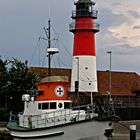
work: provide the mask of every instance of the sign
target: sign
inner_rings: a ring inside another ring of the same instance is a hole
[[[62,86],[57,86],[55,89],[55,95],[59,97],[62,97],[64,94],[64,87]]]

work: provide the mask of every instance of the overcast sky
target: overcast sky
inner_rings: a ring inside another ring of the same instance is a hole
[[[12,57],[16,58],[20,60],[28,60],[29,66],[47,66],[47,62],[45,58],[47,44],[45,40],[41,39],[39,41],[39,37],[46,37],[43,31],[43,27],[47,27],[47,22],[50,16],[52,25],[52,36],[58,39],[52,42],[52,47],[58,47],[61,51],[59,55],[55,55],[54,58],[58,58],[56,63],[53,59],[51,64],[55,67],[64,67],[71,68],[71,62],[73,42],[73,34],[69,32],[69,24],[71,21],[71,11],[74,10],[73,0],[54,0],[0,0],[0,54],[3,59],[11,59]],[[112,51],[112,70],[117,71],[136,72],[140,75],[140,5],[140,0],[105,0],[107,1],[100,0],[96,0],[95,10],[98,10],[98,17],[97,22],[100,23],[100,32],[96,34],[96,41],[97,63],[97,70],[109,70],[109,54],[105,53],[108,51]]]

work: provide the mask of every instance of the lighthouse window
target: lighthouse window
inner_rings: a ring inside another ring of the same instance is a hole
[[[49,109],[49,103],[42,103],[42,110],[47,109]]]
[[[89,6],[89,12],[92,12],[92,6]]]
[[[56,109],[56,102],[50,102],[50,109]]]
[[[88,70],[88,67],[85,67],[86,70]]]

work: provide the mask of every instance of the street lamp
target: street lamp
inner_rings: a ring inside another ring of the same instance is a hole
[[[110,72],[109,79],[109,96],[110,108],[112,103],[112,97],[111,96],[112,92],[111,94],[112,90],[112,83],[111,70],[112,66],[111,68],[111,60],[112,52],[111,51],[107,51],[107,52],[110,56],[110,67],[109,74]]]

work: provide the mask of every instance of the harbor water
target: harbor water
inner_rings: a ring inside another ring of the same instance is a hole
[[[12,136],[3,135],[0,135],[0,140],[14,140],[10,137]]]

